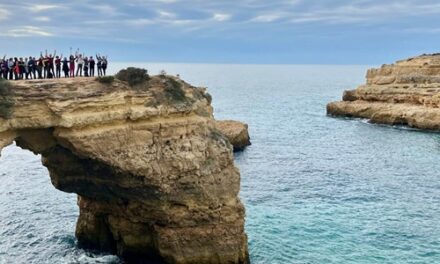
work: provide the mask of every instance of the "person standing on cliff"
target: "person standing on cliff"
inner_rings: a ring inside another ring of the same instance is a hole
[[[84,67],[83,65],[84,73],[84,77],[89,77],[89,73],[88,68],[89,70],[89,64],[88,57],[86,56],[84,56]]]
[[[0,61],[0,78],[8,79],[7,78],[7,67],[6,54]]]
[[[72,79],[75,75],[75,57],[71,54],[69,58],[69,68],[70,76]]]
[[[89,70],[90,74],[89,75],[90,77],[94,77],[95,63],[95,59],[94,61],[93,56],[90,56],[89,61]]]
[[[102,58],[97,54],[96,53],[97,65],[98,76],[102,76]]]
[[[37,62],[37,69],[38,79],[42,79],[43,78],[42,71],[43,73],[44,64],[44,60],[42,56],[42,55],[41,53],[40,57]]]
[[[67,78],[69,77],[69,62],[65,56],[62,62],[62,68],[64,73],[64,77]]]
[[[107,56],[104,56],[102,59],[102,66],[103,76],[106,76],[106,70],[108,65]]]
[[[61,58],[58,56],[56,56],[55,59],[55,74],[56,78],[60,78],[61,76]],[[61,56],[62,58],[62,55]]]
[[[81,54],[76,54],[76,58],[77,66],[76,76],[78,76],[78,74],[81,78],[82,76],[83,67],[84,63],[84,60]]]
[[[13,58],[10,58],[7,65],[8,67],[9,78],[8,78],[9,80],[13,80],[14,69],[15,65]]]
[[[17,80],[19,79],[20,71],[20,65],[19,61],[17,57],[15,57],[14,60],[14,65],[13,69],[14,75],[14,79]]]
[[[35,63],[36,63],[33,57],[29,56],[28,63],[28,74],[29,76],[27,78],[29,77],[31,79],[35,79]]]

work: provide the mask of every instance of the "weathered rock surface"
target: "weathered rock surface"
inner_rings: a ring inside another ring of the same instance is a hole
[[[0,150],[15,140],[18,146],[42,155],[42,162],[48,168],[53,185],[59,190],[77,193],[80,215],[77,224],[76,235],[81,246],[117,253],[130,262],[159,263],[248,263],[247,237],[244,231],[244,208],[238,196],[240,185],[240,174],[233,162],[232,147],[228,140],[215,128],[210,97],[203,89],[196,88],[180,80],[164,76],[151,78],[147,83],[132,87],[116,79],[110,84],[103,84],[91,79],[36,80],[15,82],[7,100],[15,104],[8,109],[10,117],[0,117]],[[4,94],[0,100],[6,100]]]
[[[248,129],[248,125],[244,123],[238,121],[228,120],[223,120],[219,121],[216,121],[216,127],[221,133],[225,135],[233,146],[235,151],[239,151],[244,150],[245,147],[251,145]]]
[[[391,65],[384,65],[378,69],[370,69],[367,74],[367,83],[354,90],[344,92],[343,98],[343,102],[334,102],[327,105],[327,110],[328,114],[336,116],[358,117],[370,119],[371,122],[395,125],[406,125],[422,129],[433,130],[440,130],[440,54],[434,54],[432,55],[424,55],[397,62]]]

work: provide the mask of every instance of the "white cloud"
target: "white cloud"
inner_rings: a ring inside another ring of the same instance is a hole
[[[34,4],[36,5],[31,5],[27,8],[32,12],[36,12],[34,13],[41,12],[53,9],[59,8],[61,6],[55,5],[50,5],[38,4]]]
[[[34,20],[37,21],[42,22],[46,22],[51,21],[51,18],[47,16],[37,16],[39,17],[35,17]]]
[[[284,17],[283,16],[282,14],[277,14],[273,13],[275,14],[270,14],[260,15],[255,17],[251,19],[251,22],[262,22],[267,23],[276,21]]]
[[[174,20],[170,20],[162,21],[164,24],[180,26],[184,25],[188,25],[193,23],[197,21],[196,20],[188,19],[176,19]]]
[[[158,10],[157,12],[160,17],[165,18],[172,18],[176,17],[176,14],[169,12],[161,10]]]
[[[215,13],[212,18],[213,20],[223,22],[221,21],[226,21],[230,20],[232,16],[230,14],[220,13]]]
[[[35,36],[44,37],[48,37],[53,36],[53,34],[42,29],[38,27],[32,26],[23,26],[21,27],[20,27],[8,30],[3,34],[4,36],[13,37],[30,37]]]
[[[167,4],[175,3],[179,1],[177,0],[153,0],[153,2],[157,2]]]
[[[6,10],[2,9],[0,9],[0,20],[5,20],[9,18],[10,17],[10,13]]]
[[[94,4],[89,6],[88,7],[99,12],[104,15],[109,16],[115,16],[120,14],[116,8],[112,6],[108,5],[101,5],[103,4],[97,5]]]
[[[155,21],[150,19],[140,18],[136,19],[133,19],[125,20],[125,24],[132,26],[143,26],[155,24]]]
[[[348,3],[337,6],[323,6],[322,8],[306,10],[302,12],[294,12],[290,18],[290,22],[295,23],[311,23],[316,22],[334,24],[346,24],[364,22],[374,23],[399,19],[406,17],[424,16],[430,14],[440,14],[440,4],[431,4],[408,1],[402,2],[390,1],[386,2],[370,1],[363,1],[356,3]]]

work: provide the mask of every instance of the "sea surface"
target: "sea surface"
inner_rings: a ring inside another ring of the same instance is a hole
[[[327,117],[325,108],[328,102],[340,99],[344,89],[352,89],[363,82],[367,66],[330,66],[162,64],[143,63],[139,64],[111,64],[112,73],[128,65],[142,66],[157,74],[162,69],[173,74],[179,74],[182,78],[195,85],[208,87],[212,95],[216,119],[236,119],[249,123],[252,146],[234,156],[242,178],[241,196],[247,211],[246,226],[252,263],[341,264],[404,263],[431,264],[440,263],[440,134],[420,131],[403,127],[373,125],[362,120]],[[78,211],[75,195],[60,192],[52,186],[46,169],[41,165],[40,157],[12,145],[2,150],[0,161],[0,263],[121,263],[117,257],[88,252],[77,248],[74,232]]]

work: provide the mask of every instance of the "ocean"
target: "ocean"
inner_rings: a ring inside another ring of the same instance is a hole
[[[171,74],[180,74],[181,78],[194,85],[207,87],[213,98],[216,119],[238,119],[249,124],[252,145],[243,152],[235,154],[236,164],[241,172],[241,198],[246,207],[246,231],[248,235],[251,260],[253,264],[307,264],[440,263],[440,152],[440,134],[401,127],[374,125],[359,119],[333,118],[326,116],[326,104],[331,101],[340,100],[343,90],[352,89],[365,82],[366,66],[304,65],[248,65],[114,63],[109,66],[112,73],[126,66],[146,67],[152,75],[163,69]],[[47,171],[41,164],[40,157],[13,145],[2,150],[0,161],[0,263],[122,263],[117,257],[78,249],[74,234],[78,211],[75,194],[69,194],[58,191],[52,185]]]

